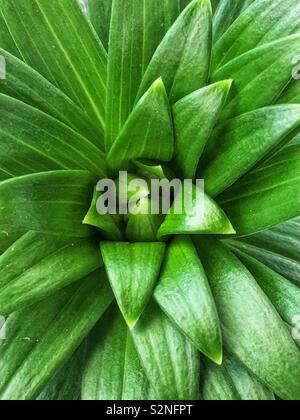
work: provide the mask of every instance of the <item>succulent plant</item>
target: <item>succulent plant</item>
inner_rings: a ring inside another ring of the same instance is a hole
[[[300,5],[299,0],[90,0],[82,8],[76,0],[0,0],[0,321],[0,399],[5,400],[275,400],[300,400],[300,141]],[[128,192],[125,206],[134,192],[118,175],[126,171],[130,181],[144,180],[145,186],[133,213],[100,214],[97,205],[105,193],[96,186],[103,180],[115,181],[116,189]],[[166,214],[151,211],[154,200],[151,188],[153,180],[163,182],[174,179],[194,181],[190,192],[192,207],[179,213],[173,210],[182,198],[177,190]],[[204,180],[204,192],[198,196],[197,180]]]

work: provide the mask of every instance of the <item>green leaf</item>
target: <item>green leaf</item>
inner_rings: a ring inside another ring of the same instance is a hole
[[[155,302],[151,302],[147,309],[144,313],[136,327],[132,330],[132,334],[136,348],[146,373],[151,386],[154,389],[158,399],[163,400],[196,400],[199,396],[200,361],[199,354],[193,346],[160,309]]]
[[[234,81],[229,97],[228,102],[224,109],[221,117],[223,120],[266,106],[270,105],[276,101],[283,90],[290,81],[294,66],[293,61],[295,54],[300,48],[300,34],[296,34],[282,39],[256,48],[240,56],[226,64],[214,73],[211,80],[214,82],[232,78]]]
[[[43,401],[76,401],[81,399],[81,385],[82,375],[84,360],[84,353],[85,347],[83,344],[74,354],[70,359],[63,367],[54,377],[47,385],[37,399]]]
[[[0,11],[0,48],[10,52],[11,53],[16,56],[19,57],[21,56],[19,51],[9,31],[5,21],[4,18],[1,13],[1,8]]]
[[[164,83],[171,102],[174,103],[185,96],[206,85],[208,78],[211,58],[210,54],[212,39],[212,14],[210,0],[193,0],[189,6],[185,9],[174,24],[170,29],[155,53],[148,67],[139,90],[138,97],[141,97],[149,87],[157,78],[162,77]]]
[[[91,22],[99,37],[102,42],[103,46],[108,50],[109,36],[111,16],[112,6],[113,0],[87,0],[88,15]]]
[[[6,315],[34,303],[75,282],[83,278],[103,265],[96,239],[71,240],[70,238],[44,236],[39,233],[29,232],[16,241],[0,258],[0,269],[1,273],[0,284],[0,314]]]
[[[218,366],[205,359],[202,363],[203,365],[203,374],[201,386],[201,396],[204,401],[238,401],[242,400],[242,399],[237,390],[232,379],[223,366]]]
[[[228,243],[260,261],[283,276],[292,281],[299,286],[300,284],[300,258],[299,254],[300,240],[300,220],[298,218],[284,223],[271,229],[258,233],[234,242],[230,241]]]
[[[84,237],[89,236],[92,232],[90,228],[81,223],[88,209],[90,203],[95,180],[88,172],[82,171],[55,171],[50,173],[42,173],[15,178],[0,183],[0,230],[5,231],[8,227],[20,230],[35,230],[40,232],[75,237]]]
[[[2,110],[0,114],[0,178],[3,179],[15,176],[30,174],[34,172],[40,172],[63,169],[80,169],[87,170],[97,177],[106,177],[106,163],[104,153],[85,138],[75,132],[67,126],[42,112],[13,98],[0,94],[0,106]]]
[[[208,86],[197,91],[187,96],[176,103],[173,107],[173,112],[176,136],[175,145],[175,153],[174,157],[176,165],[184,178],[189,179],[194,179],[199,161],[203,151],[222,110],[232,83],[231,81],[224,81]]]
[[[28,0],[24,2],[18,2],[18,8],[8,0],[2,0],[0,8],[14,40],[23,57],[24,61],[36,70],[65,93],[87,113],[93,122],[99,126],[99,136],[103,134],[104,126],[106,91],[106,74],[107,58],[105,50],[93,31],[76,1],[72,0],[52,0],[48,2],[41,0]]]
[[[130,164],[133,160],[146,159],[161,161],[171,161],[174,146],[173,129],[169,104],[165,89],[161,79],[158,79],[141,99],[135,107],[113,145],[107,158],[109,166],[114,169],[130,169]]]
[[[228,216],[235,228],[239,236],[246,235],[260,231],[293,218],[299,215],[300,197],[300,146],[291,146],[283,150],[277,155],[260,166],[247,175],[218,198],[218,202],[222,207]]]
[[[151,206],[152,204],[150,199],[146,197],[141,199],[136,206],[131,210],[140,212],[142,213],[137,214],[129,214],[127,219],[126,232],[126,238],[131,242],[155,242],[157,239],[157,233],[164,219],[164,216],[160,214],[151,214]]]
[[[218,41],[219,39],[228,29],[235,21],[255,0],[218,0],[218,5],[215,12],[213,22],[213,36],[214,42]]]
[[[25,232],[21,230],[15,230],[8,227],[6,230],[0,230],[0,255],[4,253],[15,241],[25,234]]]
[[[279,98],[277,102],[277,103],[284,104],[290,103],[291,104],[295,104],[300,103],[300,84],[298,79],[293,79],[288,85]],[[298,65],[299,67],[299,62]]]
[[[172,241],[168,247],[164,265],[161,274],[160,280],[154,294],[156,300],[162,309],[177,325],[183,333],[185,333],[197,349],[218,364],[222,364],[222,341],[218,315],[213,297],[203,268],[192,241],[189,237],[178,237]]]
[[[222,0],[214,18],[215,41],[217,40],[227,25],[227,19],[230,20],[239,9],[244,9],[252,3],[255,3],[245,11],[232,25],[214,47],[213,54],[213,68],[215,69],[223,65],[244,53],[260,46],[298,32],[300,28],[300,6],[298,0],[257,0],[253,2],[253,0]]]
[[[107,117],[106,124],[106,150],[109,151],[114,142],[128,118],[134,106],[141,81],[149,62],[161,40],[179,14],[179,0],[153,0],[149,1],[133,0],[113,0],[108,63],[108,96],[106,112]],[[159,76],[158,75],[146,88],[143,94]]]
[[[99,322],[90,335],[88,339],[88,348],[83,377],[82,394],[82,400],[142,400],[153,399],[153,394],[150,389],[149,383],[140,362],[131,337],[127,327],[121,315],[117,306],[113,305]]]
[[[248,400],[252,401],[271,400],[275,400],[273,393],[263,385],[236,359],[232,356],[226,353],[222,367],[219,367],[206,360],[203,376],[202,393],[204,400],[219,400],[223,401],[234,400]]]
[[[211,285],[220,315],[222,326],[224,343],[229,352],[233,354],[265,384],[274,391],[276,395],[284,399],[291,400],[300,399],[300,353],[286,327],[271,303],[262,291],[251,274],[236,257],[225,248],[219,241],[207,238],[199,241],[199,252]]]
[[[25,63],[0,48],[0,54],[6,59],[6,76],[5,80],[0,80],[0,92],[15,98],[32,106],[64,123],[95,144],[103,149],[104,143],[99,134],[98,126],[91,123],[84,112],[70,99],[65,94],[37,72]]]
[[[110,242],[102,241],[100,245],[105,267],[113,290],[119,306],[127,324],[131,329],[135,326],[151,297],[157,280],[163,259],[165,250],[165,244],[156,242],[154,243],[140,243]]]
[[[288,140],[288,135],[295,129],[300,126],[300,105],[282,105],[263,108],[240,116],[227,121],[216,129],[209,144],[209,149],[206,154],[205,158],[207,162],[200,172],[200,178],[205,179],[205,187],[206,191],[210,196],[215,197],[236,182],[239,178],[250,170],[274,149]]]
[[[180,9],[183,10],[187,7],[187,5],[193,0],[180,0]]]
[[[35,399],[40,393],[48,382],[65,363],[79,346],[87,334],[93,327],[112,301],[112,295],[111,290],[104,276],[104,272],[97,271],[86,279],[75,284],[57,293],[47,300],[12,315],[8,319],[6,327],[7,339],[0,343],[0,366],[1,370],[0,387],[0,395],[2,400],[26,400]]]
[[[112,216],[114,215],[108,214],[104,215],[100,215],[97,210],[97,202],[101,195],[101,192],[98,192],[95,187],[92,203],[90,208],[83,221],[83,224],[93,226],[101,230],[103,236],[108,239],[111,240],[121,241],[123,238],[121,227],[119,223],[117,223],[117,219]]]
[[[282,276],[246,254],[235,248],[234,251],[242,262],[243,262],[252,274],[261,288],[263,290],[285,322],[292,325],[296,316],[299,316],[300,312],[300,289]]]
[[[166,217],[158,232],[158,238],[161,239],[167,237],[168,235],[181,234],[234,234],[235,231],[229,220],[223,210],[207,195],[197,187],[194,184],[191,191],[190,188],[181,188],[175,199],[174,203],[169,213]]]

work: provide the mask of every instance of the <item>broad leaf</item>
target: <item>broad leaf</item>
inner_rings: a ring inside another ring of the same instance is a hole
[[[213,51],[213,68],[219,67],[248,51],[270,42],[275,41],[292,34],[299,32],[300,26],[300,5],[298,0],[256,0],[252,6],[238,18],[223,36],[216,44]],[[219,10],[222,13],[223,4],[227,3],[227,14],[234,13],[234,9],[241,8],[248,3],[253,3],[253,0],[222,0]],[[214,21],[216,33],[218,31],[218,12],[217,10]],[[220,20],[219,25],[226,25],[226,21],[220,13],[221,22]]]
[[[300,146],[292,146],[287,148],[244,177],[231,188],[221,195],[218,201],[221,206],[225,211],[236,230],[238,235],[246,235],[260,231],[295,217],[299,215],[300,197]]]
[[[82,345],[74,354],[70,359],[48,384],[39,396],[37,400],[46,401],[76,401],[81,399],[81,384],[83,367],[84,361],[85,345]]]
[[[203,151],[222,110],[229,91],[231,86],[231,81],[223,81],[203,88],[187,96],[176,103],[173,107],[173,113],[176,137],[175,142],[175,153],[174,157],[176,165],[183,178],[190,179],[194,179],[199,161]]]
[[[202,368],[203,373],[202,380],[200,391],[201,389],[201,394],[202,400],[207,401],[238,401],[242,400],[242,399],[237,390],[232,379],[223,366],[218,366],[207,360],[202,361],[203,369]]]
[[[193,0],[180,0],[180,9],[183,10],[187,7],[187,5]]]
[[[238,250],[234,250],[237,255],[253,275],[261,288],[269,298],[284,321],[291,325],[299,314],[300,308],[300,289],[282,276],[246,254]]]
[[[103,139],[99,136],[98,127],[92,124],[80,107],[75,104],[71,99],[28,65],[0,48],[0,54],[6,59],[6,76],[5,80],[0,80],[0,92],[18,99],[37,108],[69,126],[83,136],[87,138],[97,146],[104,147]]]
[[[97,202],[101,195],[101,192],[97,192],[95,187],[92,203],[90,208],[83,221],[83,224],[93,226],[99,229],[104,237],[110,240],[115,240],[119,241],[123,239],[123,234],[121,228],[120,223],[118,223],[117,216],[115,217],[109,213],[104,215],[99,214],[97,210]]]
[[[165,251],[165,244],[161,243],[142,243],[110,242],[102,241],[100,246],[106,270],[118,304],[127,324],[131,329],[135,326],[151,297],[158,277]]]
[[[208,79],[210,63],[210,54],[212,38],[212,31],[211,26],[212,16],[210,0],[194,0],[182,13],[174,24],[170,29],[155,53],[148,67],[139,90],[138,97],[142,96],[157,78],[162,77],[164,83],[172,104],[185,96],[206,85]]]
[[[143,76],[150,60],[157,47],[179,13],[179,0],[153,0],[149,1],[133,0],[113,0],[108,63],[108,88],[106,131],[106,148],[108,152],[128,118],[134,106],[138,90]],[[158,75],[146,88],[144,93],[160,75]]]
[[[222,326],[224,343],[229,352],[233,354],[265,384],[273,390],[275,394],[284,399],[291,400],[300,398],[300,353],[286,327],[271,303],[258,285],[253,277],[243,264],[218,241],[206,238],[205,240],[199,240],[199,251],[210,282],[220,315]]]
[[[5,50],[8,51],[16,56],[20,57],[20,53],[9,31],[5,21],[1,13],[1,8],[0,11],[0,48]]]
[[[1,109],[0,118],[0,180],[14,176],[19,176],[39,172],[63,169],[80,169],[87,170],[95,175],[95,177],[105,177],[106,173],[106,165],[104,153],[84,137],[78,134],[67,126],[42,112],[13,98],[0,94],[0,105]]]
[[[142,367],[127,327],[121,315],[117,306],[113,305],[98,323],[88,338],[88,346],[83,377],[82,394],[82,400],[137,400],[154,399],[154,396],[150,389],[149,383]]]
[[[237,241],[229,241],[229,244],[237,248],[260,261],[285,277],[300,286],[300,257],[299,253],[300,241],[300,219],[294,219],[273,228],[242,239]]]
[[[111,168],[116,169],[130,169],[130,164],[133,160],[146,159],[161,161],[170,161],[172,157],[174,145],[173,134],[173,129],[169,104],[165,89],[161,79],[158,79],[140,100],[130,115],[119,135],[112,147],[108,156],[108,163]]]
[[[203,380],[201,393],[204,400],[219,400],[223,401],[234,400],[244,400],[257,401],[266,400],[270,401],[275,399],[273,393],[258,381],[239,361],[229,354],[225,353],[223,365],[219,367],[206,360],[203,375]]]
[[[7,229],[5,230],[1,230],[0,233],[0,255],[4,253],[12,244],[22,236],[26,233],[25,232],[21,230],[17,230],[7,227]]]
[[[146,197],[141,199],[138,203],[133,210],[141,213],[135,214],[130,214],[127,216],[126,235],[127,239],[131,242],[155,242],[157,239],[157,233],[164,219],[164,216],[160,214],[151,214],[151,206],[152,204],[150,199]]]
[[[2,400],[27,400],[36,398],[56,372],[60,369],[79,346],[87,334],[93,327],[112,301],[112,293],[102,271],[97,271],[86,279],[79,282],[69,287],[36,305],[15,313],[8,319],[6,328],[7,339],[0,343],[0,365],[1,369],[0,388],[0,395]]]
[[[92,194],[95,181],[94,177],[86,171],[55,171],[50,173],[42,173],[15,178],[0,183],[0,230],[5,232],[9,228],[13,228],[17,230],[35,230],[40,232],[75,237],[84,237],[89,236],[92,232],[90,228],[81,223],[87,211],[92,198]]]
[[[233,86],[227,103],[222,114],[222,119],[227,119],[247,112],[262,107],[270,105],[275,102],[283,90],[290,81],[294,66],[293,61],[295,54],[300,48],[300,33],[262,46],[254,49],[240,56],[226,64],[214,73],[211,80],[215,82],[230,78],[234,80]]]
[[[213,25],[213,36],[214,42],[217,42],[220,37],[224,34],[231,25],[255,0],[218,0],[218,5],[214,14]]]
[[[14,243],[0,258],[0,269],[1,273],[0,284],[0,314],[7,315],[27,305],[32,304],[61,289],[83,278],[103,265],[102,261],[98,248],[97,241],[93,239],[73,240],[69,238],[45,236],[39,233],[29,232]]]
[[[97,123],[99,127],[99,137],[103,132],[104,126],[106,91],[106,75],[107,57],[103,46],[95,35],[76,1],[70,0],[53,0],[49,1],[41,0],[17,0],[13,3],[9,0],[2,0],[0,9],[5,19],[11,34],[25,62],[35,69],[58,87],[87,112],[93,122]]]
[[[202,168],[200,167],[200,178],[205,179],[205,187],[206,191],[211,197],[215,197],[236,182],[241,176],[245,174],[274,149],[284,142],[288,140],[288,135],[300,126],[300,105],[284,105],[264,108],[245,114],[230,120],[218,127],[215,131],[209,145],[209,149],[206,153],[205,159],[208,163]]]
[[[186,334],[198,350],[202,352],[208,357],[218,364],[222,364],[222,342],[218,315],[212,294],[203,268],[192,241],[189,237],[178,237],[171,242],[168,248],[160,279],[154,295],[157,302],[169,317],[173,319],[182,332]]]
[[[196,400],[199,396],[199,380],[200,376],[199,355],[194,347],[160,309],[155,302],[151,302],[137,326],[133,329],[132,334],[136,348],[152,388],[154,389],[158,399],[163,400]]]
[[[235,230],[223,210],[219,207],[217,203],[197,187],[193,185],[192,190],[189,187],[181,189],[175,198],[174,203],[158,232],[158,238],[162,239],[169,235],[180,234],[234,234]]]
[[[104,47],[108,50],[109,36],[111,16],[111,13],[113,0],[87,0],[88,15],[92,24],[98,35]]]
[[[298,79],[293,79],[288,85],[279,98],[277,102],[278,103],[286,104],[287,103],[293,104],[300,103],[300,86],[299,79],[297,78]],[[300,60],[297,62],[298,66],[295,63],[295,68],[297,68],[299,72],[299,64]],[[294,76],[298,77],[298,73]]]

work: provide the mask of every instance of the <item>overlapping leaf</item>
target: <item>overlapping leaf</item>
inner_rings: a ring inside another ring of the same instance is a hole
[[[212,25],[211,6],[209,0],[193,0],[190,5],[186,8],[168,32],[155,53],[146,71],[138,94],[139,99],[158,77],[162,77],[164,83],[171,102],[174,103],[185,96],[206,85],[208,79],[210,63],[210,55],[212,39]]]
[[[2,0],[0,8],[12,36],[25,62],[35,69],[65,93],[87,113],[93,121],[97,121],[100,136],[104,129],[106,90],[106,75],[107,57],[104,48],[92,30],[76,1],[70,0],[54,0],[50,2],[43,0],[17,0],[13,3],[9,0]]]
[[[214,127],[217,122],[231,86],[231,81],[223,81],[203,88],[187,96],[176,103],[173,107],[173,112],[175,131],[176,134],[174,159],[176,164],[176,168],[181,174],[183,178],[190,179],[194,179],[200,158]]]
[[[254,0],[241,0],[237,1],[233,0],[221,0],[220,5],[216,13],[214,20],[215,39],[218,39],[220,33],[227,24],[227,19],[229,20],[238,10],[244,8],[251,3],[255,3],[245,11],[233,24],[223,36],[216,44],[213,51],[213,67],[214,69],[223,65],[246,52],[265,44],[298,32],[300,28],[300,6],[298,0]]]
[[[223,66],[212,75],[212,81],[215,82],[230,78],[234,80],[233,86],[226,106],[222,114],[222,119],[227,119],[261,107],[268,106],[275,102],[290,81],[292,76],[294,66],[293,61],[295,54],[300,48],[300,35],[296,34],[261,46],[250,51],[236,58]]]
[[[221,195],[218,201],[226,213],[236,229],[238,235],[247,235],[253,233],[258,232],[295,217],[299,215],[300,201],[300,186],[299,182],[300,174],[300,147],[296,145],[284,149],[279,153],[254,170],[239,181],[231,188]]]
[[[113,0],[87,0],[87,7],[88,15],[92,24],[98,35],[104,47],[108,50],[109,36],[110,27],[112,4]]]
[[[37,398],[47,383],[75,351],[88,333],[93,327],[112,301],[112,293],[106,280],[101,272],[96,272],[89,277],[69,287],[36,305],[15,313],[8,319],[6,328],[7,340],[0,342],[0,364],[1,368],[0,395],[2,400],[25,400]]]
[[[82,374],[84,362],[85,346],[81,345],[79,348],[58,373],[54,377],[47,385],[37,399],[43,401],[74,401],[81,400],[81,386]]]
[[[111,168],[116,169],[129,169],[131,162],[135,160],[146,159],[154,160],[159,162],[170,161],[173,155],[174,146],[173,135],[173,129],[171,117],[171,113],[167,95],[162,80],[158,79],[140,100],[129,117],[119,135],[115,141],[108,155],[108,163]]]
[[[63,169],[79,169],[86,170],[98,177],[105,177],[106,173],[106,163],[104,153],[86,139],[58,121],[36,109],[8,96],[0,94],[0,104],[1,108],[0,121],[1,125],[0,132],[0,180],[4,179],[29,174],[36,172],[42,172]]]
[[[252,401],[259,400],[275,400],[274,396],[272,392],[258,381],[238,360],[226,353],[222,367],[219,367],[208,361],[203,362],[205,366],[204,369],[201,393],[204,400],[216,400],[220,401],[237,400],[248,400]]]
[[[99,253],[97,241],[93,239],[73,240],[69,238],[44,236],[39,233],[29,232],[23,236],[10,247],[0,258],[0,268],[1,272],[0,287],[0,314],[7,315],[11,313],[46,297],[76,281],[83,278],[103,265],[101,257]]]
[[[168,248],[164,264],[158,285],[155,290],[154,296],[161,307],[171,319],[173,319],[181,331],[186,334],[198,350],[205,354],[215,362],[219,364],[222,362],[222,342],[218,315],[211,291],[203,268],[200,260],[196,252],[192,241],[187,237],[178,237],[171,242]]]
[[[151,302],[137,326],[133,329],[132,334],[135,345],[141,361],[151,386],[160,399],[169,400],[194,400],[199,398],[199,382],[200,374],[199,357],[198,353],[194,347],[160,309],[155,302]]]
[[[82,400],[135,400],[154,399],[153,391],[151,391],[149,383],[142,367],[127,327],[116,305],[112,305],[105,315],[98,323],[92,332],[88,340],[87,356],[83,375],[82,394]]]
[[[24,230],[35,230],[40,232],[75,237],[85,237],[92,234],[91,229],[82,223],[91,201],[95,180],[88,172],[82,171],[54,171],[47,173],[40,173],[11,179],[0,183],[0,231],[7,231],[7,229]]]
[[[104,144],[98,132],[98,128],[87,117],[84,111],[78,106],[67,96],[32,68],[17,58],[0,48],[0,55],[3,56],[6,62],[6,76],[4,80],[0,80],[0,92],[33,106],[64,123],[103,149]]]
[[[121,311],[129,327],[133,328],[139,319],[146,306],[150,300],[157,280],[163,259],[165,250],[165,244],[157,242],[151,243],[140,243],[112,242],[102,241],[100,245],[103,259],[112,288]]]
[[[294,320],[299,316],[300,300],[300,289],[289,281],[283,277],[255,259],[239,251],[235,251],[237,255],[253,275],[261,288],[269,298],[284,321],[291,325],[293,325]]]
[[[224,212],[215,201],[214,201],[199,188],[193,185],[191,190],[189,187],[183,188],[178,192],[173,205],[166,217],[158,232],[158,238],[164,238],[169,235],[178,234],[234,234],[235,230],[230,221]]]
[[[9,31],[3,16],[0,10],[0,48],[8,51],[16,56],[20,57],[20,53]]]
[[[149,1],[131,0],[113,0],[108,62],[108,80],[106,126],[106,148],[108,152],[133,109],[141,80],[152,56],[163,37],[176,18],[179,12],[179,0],[153,0]],[[159,78],[160,74],[152,80],[143,93],[147,90],[154,81]]]
[[[257,284],[254,278],[238,259],[216,240],[208,238],[200,241],[199,251],[211,285],[220,315],[222,326],[224,343],[229,352],[233,354],[265,384],[273,390],[279,397],[289,400],[300,399],[300,354],[287,328],[269,300]]]
[[[230,244],[260,261],[282,275],[286,278],[291,280],[300,286],[300,261],[299,257],[300,235],[300,223],[299,219],[294,219],[268,230],[243,238],[243,240],[236,240]]]
[[[300,127],[300,105],[289,105],[285,106],[276,106],[264,108],[245,114],[230,120],[216,129],[210,141],[208,149],[204,159],[208,162],[202,169],[200,166],[200,178],[205,179],[205,187],[206,191],[211,197],[215,197],[229,187],[252,168],[275,148],[282,145],[283,142],[288,140],[288,135],[296,129]]]
[[[213,21],[213,34],[214,42],[218,41],[218,40],[225,32],[227,35],[227,30],[231,25],[239,16],[241,14],[255,1],[253,0],[241,0],[237,1],[235,0],[217,0],[217,5]]]

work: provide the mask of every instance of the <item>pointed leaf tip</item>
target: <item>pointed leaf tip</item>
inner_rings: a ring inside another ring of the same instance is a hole
[[[157,242],[147,243],[143,243],[109,242],[103,241],[100,246],[107,274],[120,309],[129,328],[132,330],[135,326],[148,303],[152,295],[159,274],[165,251],[165,244]]]

